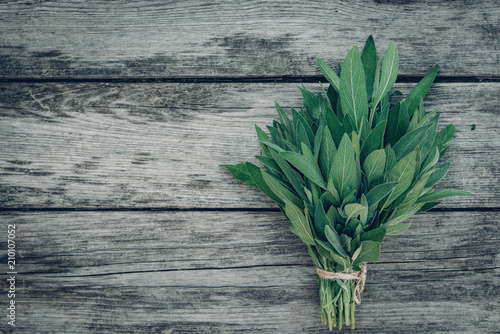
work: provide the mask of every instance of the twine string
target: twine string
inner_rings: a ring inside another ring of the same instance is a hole
[[[361,304],[361,294],[364,288],[366,279],[366,275],[367,271],[366,264],[360,266],[361,271],[350,273],[330,272],[316,267],[316,272],[320,278],[334,280],[332,279],[352,280],[357,280],[355,287],[354,294],[354,300],[356,304]]]

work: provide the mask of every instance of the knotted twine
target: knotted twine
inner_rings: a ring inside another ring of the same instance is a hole
[[[354,300],[356,304],[361,304],[361,293],[363,290],[365,285],[366,275],[367,271],[366,264],[361,265],[361,271],[350,273],[330,272],[316,267],[316,271],[319,277],[332,280],[334,279],[353,280],[357,281],[355,286],[354,295]]]

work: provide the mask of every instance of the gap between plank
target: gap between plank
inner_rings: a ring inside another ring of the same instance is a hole
[[[265,268],[288,267],[294,267],[315,268],[312,263],[309,265],[299,263],[297,264],[269,264],[241,266],[229,267],[211,267],[195,268],[173,269],[169,269],[134,271],[114,272],[82,275],[59,275],[59,273],[54,273],[59,278],[69,278],[92,277],[106,276],[130,274],[142,274],[164,272],[200,271],[221,270],[239,270],[246,269]],[[500,269],[500,267],[495,267],[491,268],[455,269],[441,270],[443,269],[435,270],[429,269],[424,272],[462,272],[473,271],[475,272],[488,270],[490,271]],[[54,276],[46,272],[25,272],[20,275],[43,275],[47,277]],[[389,272],[401,272],[406,270],[398,269],[396,270],[383,270]],[[377,263],[384,264],[391,264],[394,262],[376,262],[371,265],[376,265]],[[395,262],[395,264],[399,264],[402,262]],[[408,269],[408,271],[412,271],[414,269]],[[314,273],[312,269],[310,273]]]
[[[327,83],[326,79],[321,76],[285,76],[273,77],[257,76],[253,77],[185,77],[181,78],[155,77],[135,78],[127,77],[113,77],[95,78],[91,77],[71,78],[33,78],[29,77],[11,78],[0,78],[0,82],[13,83],[316,83],[318,82]],[[436,83],[477,83],[500,82],[500,77],[494,77],[480,76],[472,77],[450,76],[438,76],[435,80]],[[398,76],[397,83],[417,83],[424,77],[420,76]]]
[[[86,208],[73,207],[51,208],[31,207],[33,208],[5,207],[0,207],[0,212],[10,212],[14,211],[23,212],[72,212],[70,211],[79,212],[84,211],[95,212],[101,212],[136,211],[143,212],[147,211],[156,212],[237,212],[280,212],[280,208],[198,208],[141,208],[119,207]],[[435,208],[428,211],[429,212],[496,212],[500,211],[500,207],[476,208],[452,208]]]

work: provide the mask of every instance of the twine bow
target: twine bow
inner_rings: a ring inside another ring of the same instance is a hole
[[[365,285],[366,275],[367,271],[366,264],[361,265],[361,271],[350,273],[344,273],[330,272],[316,267],[316,271],[319,277],[332,280],[334,279],[353,280],[357,281],[355,286],[354,295],[354,300],[356,304],[361,304],[361,293],[363,290]]]

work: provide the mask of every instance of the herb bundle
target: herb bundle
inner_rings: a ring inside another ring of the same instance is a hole
[[[397,48],[392,41],[389,45],[381,62],[371,35],[366,42],[361,55],[357,47],[351,49],[337,72],[318,59],[317,64],[330,85],[326,91],[314,93],[301,86],[304,108],[298,111],[291,107],[292,121],[276,102],[279,120],[267,127],[271,136],[256,125],[262,155],[256,157],[264,167],[259,167],[249,162],[235,165],[224,165],[236,178],[249,185],[256,187],[277,203],[290,222],[290,230],[307,245],[309,254],[317,268],[322,321],[330,327],[346,325],[355,327],[355,303],[359,303],[366,275],[366,263],[380,260],[380,244],[386,235],[398,235],[410,228],[410,223],[404,223],[411,215],[426,211],[439,204],[438,199],[449,196],[472,196],[468,192],[457,190],[434,190],[433,186],[446,175],[451,163],[436,165],[452,143],[455,129],[451,124],[438,131],[439,114],[435,111],[425,113],[423,99],[435,79],[438,69],[437,64],[403,99],[391,106],[391,96],[403,95],[398,91],[389,92],[396,81],[399,64]]]

